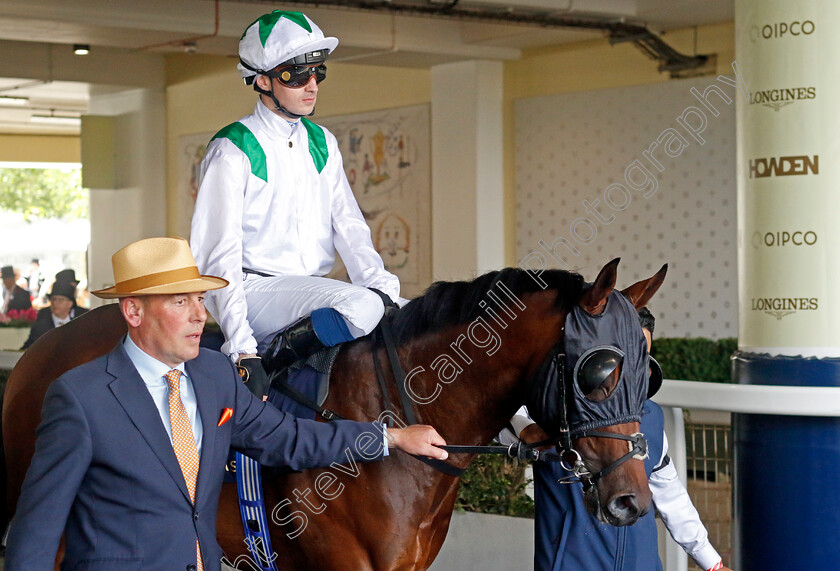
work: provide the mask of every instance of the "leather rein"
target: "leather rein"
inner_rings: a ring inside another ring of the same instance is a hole
[[[594,430],[581,432],[577,437],[598,437],[628,441],[628,452],[599,471],[594,473],[586,466],[579,452],[573,448],[570,429],[566,416],[567,406],[565,374],[565,353],[562,339],[549,354],[544,365],[539,370],[554,370],[558,376],[556,381],[561,389],[559,407],[562,413],[560,426],[555,437],[530,444],[520,442],[507,446],[440,445],[439,448],[455,454],[491,454],[504,455],[512,459],[534,461],[559,462],[562,468],[572,473],[568,477],[561,479],[560,483],[571,483],[577,479],[581,482],[585,491],[595,486],[600,479],[611,473],[624,463],[633,458],[641,459],[647,457],[647,442],[642,433],[630,435],[618,434]],[[377,350],[377,337],[381,337],[387,353],[407,424],[417,424],[417,418],[410,398],[405,389],[406,376],[399,360],[390,327],[390,321],[387,315],[381,321],[372,335],[372,352],[376,376],[385,402],[386,410],[394,410],[385,381]],[[458,477],[466,470],[442,461],[419,456],[414,457],[449,475]],[[548,384],[552,379],[540,379],[538,374],[530,382]],[[542,451],[537,448],[553,444],[556,451]],[[545,367],[553,359],[555,367]]]

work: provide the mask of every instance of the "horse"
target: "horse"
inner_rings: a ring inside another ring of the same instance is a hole
[[[435,427],[450,444],[484,445],[491,441],[526,398],[534,378],[553,348],[563,341],[566,317],[576,304],[589,315],[601,315],[616,284],[618,258],[605,265],[591,285],[578,274],[559,270],[527,271],[515,267],[488,273],[470,282],[438,282],[389,318],[400,362],[407,372],[404,383],[418,421]],[[393,450],[383,462],[341,464],[297,473],[271,474],[263,484],[274,554],[282,568],[346,570],[426,570],[436,557],[446,536],[460,480],[401,452]],[[116,304],[98,308],[43,336],[23,355],[9,378],[2,418],[7,467],[7,504],[12,515],[26,470],[33,453],[40,406],[48,385],[65,371],[109,351],[127,331]],[[363,420],[382,418],[386,402],[401,403],[393,374],[384,366],[390,399],[385,399],[375,377],[373,350],[381,362],[387,362],[386,350],[364,337],[342,347],[334,365],[329,396],[323,406],[348,419]],[[642,461],[626,461],[597,482],[586,505],[603,520],[616,525],[630,525],[650,509],[651,497]],[[217,535],[229,565],[237,569],[256,569],[248,558],[234,484],[224,484],[220,499]],[[628,453],[626,441],[584,436],[573,441],[587,468],[594,474]],[[638,309],[646,304],[663,282],[667,265],[656,274],[619,292]],[[639,432],[638,421],[605,427],[602,431],[626,435]],[[463,470],[475,455],[452,454],[449,463]],[[402,409],[385,411],[397,423],[406,416]]]

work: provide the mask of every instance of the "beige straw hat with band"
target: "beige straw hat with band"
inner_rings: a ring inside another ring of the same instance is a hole
[[[191,293],[219,289],[227,286],[229,282],[222,278],[206,275],[200,275],[187,241],[182,238],[149,238],[132,243],[118,251],[112,257],[112,263],[115,283],[113,287],[91,292],[98,297],[105,299],[146,295]]]

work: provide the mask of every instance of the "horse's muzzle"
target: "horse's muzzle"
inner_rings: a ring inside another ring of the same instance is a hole
[[[607,504],[604,515],[608,523],[615,526],[621,526],[632,525],[649,511],[650,505],[641,507],[638,502],[635,494],[627,494],[614,497]]]

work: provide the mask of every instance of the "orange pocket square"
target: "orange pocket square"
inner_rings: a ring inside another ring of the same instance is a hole
[[[231,419],[233,411],[232,408],[223,408],[220,418],[216,427],[220,427]]]

